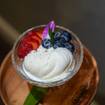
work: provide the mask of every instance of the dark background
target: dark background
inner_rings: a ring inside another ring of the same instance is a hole
[[[96,95],[95,99],[100,105],[104,105],[105,103],[105,0],[0,0],[0,18],[3,18],[15,29],[20,33],[24,31],[28,28],[34,26],[47,23],[51,20],[55,20],[56,23],[70,29],[78,35],[81,40],[91,51],[97,60],[100,74],[100,82],[97,94]],[[4,57],[10,50],[14,41],[17,37],[14,33],[14,36],[10,36],[10,38],[8,38],[10,34],[6,34],[6,32],[3,32],[2,27],[2,22],[0,22],[0,61],[1,63]]]

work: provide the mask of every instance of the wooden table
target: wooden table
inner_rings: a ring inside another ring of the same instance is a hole
[[[84,49],[84,59],[80,69],[78,73],[71,79],[63,85],[56,87],[50,88],[48,92],[45,96],[42,101],[42,105],[88,105],[90,104],[92,100],[95,95],[97,88],[97,87],[99,80],[99,75],[96,62],[94,58],[91,54],[87,49]],[[23,105],[24,101],[29,93],[32,87],[32,85],[28,83],[28,82],[24,80],[18,75],[13,66],[11,62],[11,51],[5,58],[1,66],[0,71],[0,94],[2,99],[5,104],[6,105]]]

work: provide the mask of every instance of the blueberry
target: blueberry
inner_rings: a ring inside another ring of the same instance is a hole
[[[52,46],[51,43],[50,39],[45,39],[42,41],[42,45],[43,47],[48,49],[49,48]]]
[[[53,46],[55,49],[62,46],[60,42],[59,44],[59,41],[55,41],[54,46]]]
[[[55,32],[54,39],[56,41],[60,39],[61,37],[61,32]]]
[[[65,40],[67,42],[71,40],[72,39],[71,34],[66,31],[62,31],[61,38]]]
[[[64,38],[60,38],[59,41],[61,44],[66,43],[66,40]]]
[[[65,43],[61,46],[65,48],[66,48],[72,52],[73,53],[75,49],[74,45],[71,43]]]

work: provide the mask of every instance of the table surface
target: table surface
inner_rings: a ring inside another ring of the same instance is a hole
[[[78,105],[89,105],[93,98],[96,92],[97,86],[99,79],[98,71],[97,69],[97,65],[94,58],[91,55],[85,48],[84,51],[84,58],[83,63],[78,73],[71,79],[63,85],[49,89],[48,93],[47,94],[44,98],[43,100],[43,105],[45,105],[44,103],[46,103],[49,105],[68,105],[76,105],[78,102]],[[30,91],[30,87],[32,86],[25,81],[18,75],[14,69],[12,64],[11,61],[10,57],[11,53],[9,53],[2,64],[0,71],[0,91],[1,95],[4,100],[5,103],[11,102],[13,104],[15,101],[15,104],[14,105],[22,105],[27,95]],[[65,99],[63,102],[60,100]],[[13,85],[14,83],[14,87]]]

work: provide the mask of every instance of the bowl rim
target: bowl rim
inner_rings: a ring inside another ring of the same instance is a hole
[[[72,75],[72,77],[69,73],[65,78],[61,78],[63,79],[61,80],[50,82],[46,82],[40,81],[42,82],[38,81],[32,80],[32,77],[31,79],[23,74],[21,70],[20,72],[18,66],[16,66],[15,58],[14,51],[15,53],[15,49],[18,43],[22,37],[26,35],[26,33],[27,33],[32,30],[34,29],[41,28],[42,26],[42,28],[46,26],[47,25],[39,25],[28,29],[24,32],[21,34],[20,35],[14,44],[12,50],[12,57],[11,55],[13,65],[14,65],[16,70],[18,74],[22,76],[23,78],[32,84],[35,85],[42,87],[50,87],[57,86],[62,84],[73,77],[75,75],[76,75],[79,70],[83,60],[83,54],[84,56],[83,52],[84,54],[83,49],[83,44],[82,43],[75,33],[70,30],[69,29],[62,26],[56,25],[56,28],[58,28],[62,30],[64,30],[70,33],[71,33],[72,36],[76,39],[79,44],[80,48],[80,52],[79,63],[77,63],[76,67],[74,71],[75,71]]]

